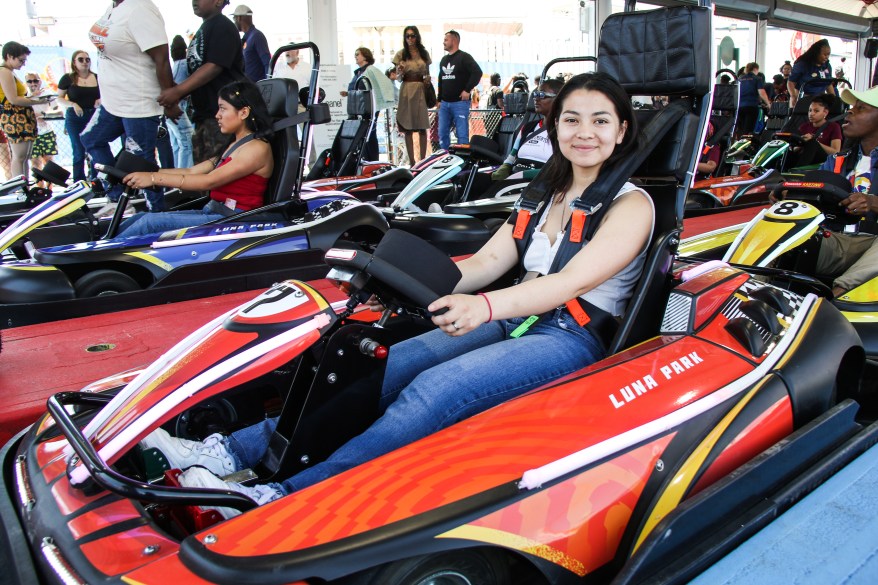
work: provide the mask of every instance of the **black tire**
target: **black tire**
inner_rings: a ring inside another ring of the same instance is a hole
[[[120,272],[112,270],[99,270],[88,273],[77,280],[74,286],[77,298],[83,298],[103,296],[128,292],[136,291],[141,289],[140,285],[132,278]]]
[[[370,582],[373,585],[506,585],[510,582],[508,564],[501,554],[495,551],[463,549],[416,557],[392,563],[375,573]]]

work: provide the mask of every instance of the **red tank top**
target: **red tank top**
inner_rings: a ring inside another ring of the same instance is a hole
[[[239,210],[246,211],[265,205],[265,195],[269,180],[256,174],[251,174],[233,181],[225,185],[211,190],[210,198],[224,204],[229,198],[235,201],[234,207]],[[232,158],[228,157],[221,161],[217,168],[229,162]]]

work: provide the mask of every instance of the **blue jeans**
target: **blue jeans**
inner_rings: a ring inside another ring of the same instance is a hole
[[[80,135],[86,127],[94,114],[95,109],[83,109],[83,116],[77,115],[72,107],[67,109],[65,116],[65,129],[71,144],[72,154],[72,177],[74,181],[78,181],[86,179],[85,166],[86,150],[82,142]],[[89,165],[88,179],[92,179],[96,176],[93,167]]]
[[[189,168],[194,166],[192,142],[193,125],[184,111],[182,116],[176,120],[167,120],[166,124],[170,137],[174,156],[175,168]]]
[[[124,146],[126,150],[155,164],[155,154],[159,116],[140,118],[121,118],[108,112],[104,107],[99,106],[81,136],[82,142],[93,162],[113,166],[114,157],[109,145],[115,139],[125,134]],[[144,190],[150,211],[162,211],[165,207],[161,190]],[[117,201],[122,191],[122,184],[115,184],[108,190],[107,194],[110,201]]]
[[[447,150],[450,145],[450,127],[452,119],[455,125],[458,144],[468,144],[470,106],[470,102],[461,100],[457,102],[441,102],[439,110],[438,128],[439,134],[440,148]]]
[[[224,215],[213,213],[206,207],[200,210],[190,210],[155,213],[138,213],[123,221],[120,225],[117,238],[136,236],[140,236],[201,225],[207,222],[225,217]]]
[[[565,311],[556,310],[553,315],[534,326],[519,338],[510,338],[510,333],[521,324],[523,318],[488,323],[461,337],[452,337],[437,329],[394,345],[390,352],[381,394],[380,407],[384,414],[364,432],[347,442],[327,459],[273,486],[285,494],[302,489],[396,449],[591,364],[604,357],[600,343]],[[234,433],[226,439],[226,446],[241,468],[251,467],[260,461],[277,421],[267,420]]]

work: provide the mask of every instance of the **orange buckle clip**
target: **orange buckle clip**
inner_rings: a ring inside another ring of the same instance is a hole
[[[570,314],[580,326],[584,326],[590,322],[590,318],[580,304],[577,299],[572,299],[565,304]]]
[[[531,212],[527,210],[519,209],[513,233],[513,237],[516,239],[523,239],[525,231],[531,216]]]
[[[577,209],[572,212],[571,223],[570,242],[578,243],[582,241],[583,233],[584,228],[587,216],[584,210]]]

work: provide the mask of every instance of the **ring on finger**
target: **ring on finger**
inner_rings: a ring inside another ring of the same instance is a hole
[[[459,330],[460,328],[455,321],[454,323],[453,321],[452,326],[453,326],[455,330]]]

